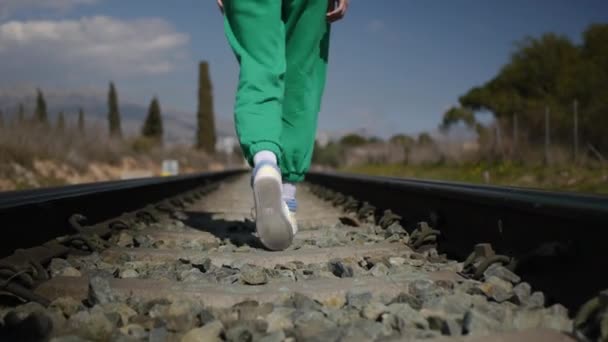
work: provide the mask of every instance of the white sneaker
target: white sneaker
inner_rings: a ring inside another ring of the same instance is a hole
[[[298,230],[296,215],[297,207],[297,201],[294,199],[289,199],[284,201],[288,209],[289,215],[289,219],[292,226],[294,237]]]
[[[254,169],[252,183],[255,204],[256,228],[261,241],[269,250],[283,250],[291,245],[297,227],[294,226],[295,218],[293,218],[286,203],[282,198],[282,187],[281,172],[275,164],[271,163],[259,163]]]

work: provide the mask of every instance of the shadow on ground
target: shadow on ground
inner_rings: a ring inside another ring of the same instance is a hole
[[[236,246],[241,246],[246,245],[251,247],[265,249],[258,237],[254,235],[255,229],[255,223],[247,218],[245,221],[231,220],[227,220],[219,217],[221,213],[193,211],[186,211],[187,219],[181,220],[187,226],[197,230],[207,232],[223,240],[227,240],[232,244]]]

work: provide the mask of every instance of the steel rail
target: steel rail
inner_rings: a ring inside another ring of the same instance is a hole
[[[74,233],[68,222],[70,216],[77,213],[86,215],[88,225],[115,217],[125,212],[134,210],[205,184],[220,181],[245,171],[240,169],[218,172],[210,172],[169,177],[155,177],[139,179],[103,182],[59,187],[0,193],[0,231],[3,237],[0,241],[0,257],[7,256],[19,248],[26,248],[38,245],[62,235]]]
[[[441,232],[439,248],[450,256],[463,261],[477,243],[490,243],[498,253],[508,255],[519,260],[517,273],[548,295],[549,300],[556,300],[572,308],[576,308],[586,300],[608,286],[605,273],[608,268],[608,197],[510,187],[501,187],[449,182],[356,175],[352,174],[310,172],[306,180],[370,203],[378,208],[378,216],[384,208],[401,215],[410,231],[416,222],[426,221]]]

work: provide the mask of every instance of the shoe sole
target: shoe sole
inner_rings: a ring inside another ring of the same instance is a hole
[[[293,237],[293,231],[289,219],[283,214],[282,185],[274,179],[270,178],[262,178],[257,180],[254,185],[254,195],[256,215],[256,227],[260,240],[268,249],[277,251],[286,249],[292,243]]]

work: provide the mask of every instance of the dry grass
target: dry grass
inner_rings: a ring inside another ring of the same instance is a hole
[[[164,148],[139,138],[110,139],[104,127],[88,127],[84,133],[73,127],[67,127],[63,130],[32,123],[11,124],[0,126],[0,190],[20,189],[116,179],[120,178],[122,173],[133,171],[144,171],[154,175],[160,174],[162,159],[178,159],[181,173],[220,169],[224,167],[223,163],[218,163],[216,157],[212,158],[199,151],[195,151],[186,146],[176,146]]]

